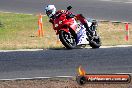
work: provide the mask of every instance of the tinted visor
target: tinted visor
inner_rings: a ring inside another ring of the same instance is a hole
[[[48,10],[47,12],[46,10],[46,14],[49,16],[52,12],[52,10]]]

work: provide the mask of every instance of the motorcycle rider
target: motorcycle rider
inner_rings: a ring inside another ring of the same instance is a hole
[[[88,35],[90,37],[91,40],[91,37],[93,36],[93,32],[90,30],[89,26],[88,26],[86,18],[82,14],[73,15],[74,14],[65,10],[59,10],[59,11],[56,11],[56,9],[54,5],[48,5],[45,7],[45,12],[46,14],[49,17],[50,20],[48,21],[51,22],[54,25],[54,19],[57,18],[58,16],[61,15],[62,13],[66,13],[67,14],[67,17],[72,18],[76,17],[77,20],[79,20],[84,26],[89,34]],[[89,35],[90,34],[90,35]]]

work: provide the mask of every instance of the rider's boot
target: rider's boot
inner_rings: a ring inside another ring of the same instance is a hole
[[[86,29],[86,33],[90,40],[92,40],[93,34],[93,33],[88,26],[88,25],[89,24],[85,23],[83,24]]]

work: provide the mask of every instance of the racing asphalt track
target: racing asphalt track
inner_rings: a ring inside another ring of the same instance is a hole
[[[77,72],[77,69],[81,64],[84,69],[85,69],[87,73],[132,73],[132,47],[120,47],[116,48],[110,48],[90,49],[75,49],[71,50],[61,49],[56,50],[54,49],[45,50],[35,51],[24,51],[4,52],[0,52],[0,79],[4,79],[21,78],[43,77],[47,77],[52,76],[50,77],[57,76],[76,76]]]
[[[64,75],[74,76],[76,75],[76,71],[79,65],[82,65],[87,72],[90,73],[132,73],[132,56],[131,51],[132,53],[132,47],[124,48],[119,47],[121,48],[112,48],[90,49],[84,49],[64,50],[66,49],[55,50],[49,49],[51,50],[33,51],[29,51],[7,52],[0,52],[0,79],[22,78],[38,77],[49,76],[66,76]],[[31,13],[36,14],[43,11],[43,5],[50,4],[55,4],[59,9],[67,7],[70,3],[74,8],[71,10],[75,13],[84,13],[85,16],[94,18],[99,19],[112,20],[131,21],[132,23],[132,5],[131,0],[113,0],[115,1],[107,0],[76,0],[74,3],[73,0],[58,0],[58,2],[50,0],[0,0],[0,11],[12,12],[25,13]]]

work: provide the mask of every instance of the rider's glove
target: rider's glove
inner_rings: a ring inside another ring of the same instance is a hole
[[[53,24],[53,19],[50,19],[49,22]]]

